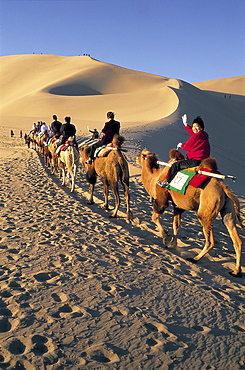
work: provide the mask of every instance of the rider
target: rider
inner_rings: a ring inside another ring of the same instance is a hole
[[[59,120],[58,122],[57,115],[53,115],[52,117],[54,121],[51,123],[50,127],[52,132],[52,136],[54,136],[58,134],[59,134],[62,124]]]
[[[185,113],[182,117],[182,120],[185,127],[190,136],[189,140],[185,143],[180,143],[177,145],[177,149],[180,148],[187,151],[187,159],[185,160],[178,161],[172,164],[169,171],[167,181],[158,182],[157,184],[165,188],[173,179],[178,171],[187,168],[198,166],[202,160],[210,156],[210,151],[209,136],[204,130],[204,122],[200,116],[196,117],[193,121],[192,126],[189,126],[187,120],[187,116]]]
[[[33,125],[29,134],[33,134],[37,132],[37,124],[35,123],[33,123]]]
[[[106,117],[110,120],[104,124],[104,128],[102,130],[102,135],[101,140],[100,140],[91,146],[90,156],[88,160],[84,163],[91,164],[92,164],[92,160],[94,159],[94,155],[96,148],[98,148],[104,145],[110,144],[115,134],[119,134],[120,128],[120,122],[114,120],[114,116],[115,116],[113,112],[108,112]]]
[[[75,138],[76,130],[75,125],[74,125],[70,123],[71,119],[71,117],[67,116],[65,118],[65,122],[66,123],[62,124],[59,134],[59,138],[58,147],[56,150],[55,156],[58,156],[62,145],[63,144],[70,138],[68,137],[74,136],[74,140]]]
[[[99,138],[99,133],[96,128],[94,130],[90,130],[88,131],[92,133],[92,138],[90,139],[94,140]]]

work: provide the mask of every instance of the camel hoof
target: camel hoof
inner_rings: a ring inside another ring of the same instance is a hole
[[[87,205],[91,205],[95,203],[93,201],[89,201],[88,203],[87,201]]]
[[[242,273],[240,272],[236,274],[232,272],[229,272],[230,275],[237,278],[237,277],[240,278],[242,277]]]
[[[113,214],[108,217],[110,218],[116,218],[116,215],[113,215]]]
[[[186,260],[193,263],[197,263],[198,261],[193,258],[186,258]]]

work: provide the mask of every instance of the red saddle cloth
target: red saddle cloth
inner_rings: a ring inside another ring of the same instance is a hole
[[[201,187],[209,178],[210,180],[210,176],[206,175],[200,174],[197,173],[190,181],[189,184],[190,185],[196,188]],[[201,168],[201,170],[208,172],[212,172],[212,170],[210,169],[205,168]]]
[[[66,144],[62,144],[61,149],[60,147],[60,151],[65,151],[68,147],[70,145]]]

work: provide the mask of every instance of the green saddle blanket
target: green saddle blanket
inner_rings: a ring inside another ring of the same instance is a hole
[[[196,174],[196,172],[191,172],[183,170],[182,170],[178,172],[170,183],[167,187],[169,190],[173,190],[182,194],[185,194],[186,189],[189,184],[189,183],[191,180]]]

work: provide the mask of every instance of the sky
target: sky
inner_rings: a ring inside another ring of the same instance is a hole
[[[222,78],[240,76],[245,74],[245,0],[74,0],[0,0],[0,56],[24,54],[49,54],[65,56],[74,56],[86,54],[102,62],[113,64],[126,68],[166,77],[180,79],[190,83]]]

